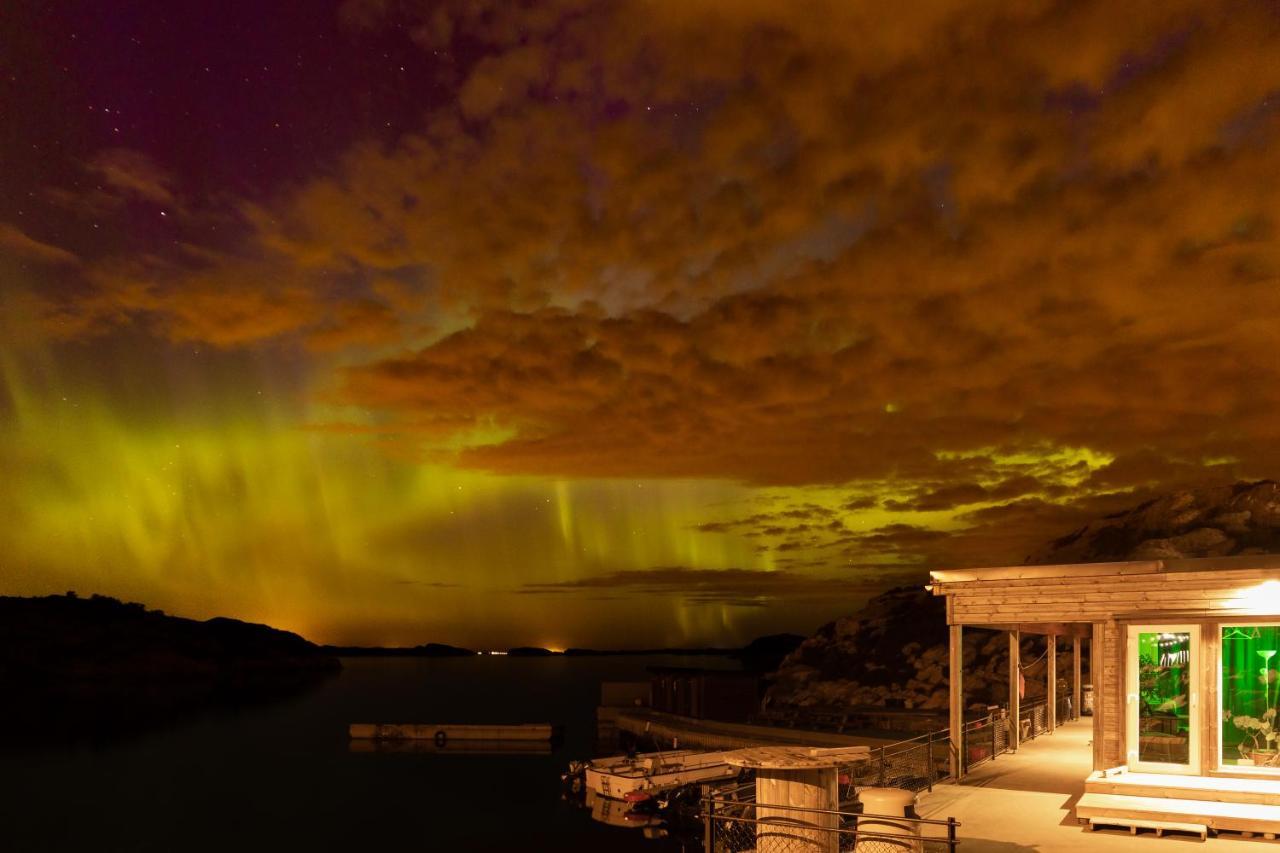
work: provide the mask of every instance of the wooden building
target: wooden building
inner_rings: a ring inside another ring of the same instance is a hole
[[[695,718],[734,722],[744,722],[759,709],[760,679],[758,675],[743,671],[674,667],[650,667],[651,679],[651,703],[654,710]]]
[[[931,591],[946,598],[950,640],[950,732],[958,756],[965,713],[962,642],[966,625],[1009,632],[1011,715],[1016,719],[1019,634],[1029,633],[1072,638],[1078,662],[1083,644],[1088,643],[1093,683],[1093,769],[1075,811],[1082,821],[1135,825],[1173,823],[1271,835],[1280,832],[1280,674],[1280,555],[934,571]],[[1052,731],[1057,641],[1049,644],[1049,712]]]

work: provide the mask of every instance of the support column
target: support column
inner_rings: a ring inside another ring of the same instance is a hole
[[[1016,751],[1020,744],[1020,698],[1019,694],[1020,652],[1020,632],[1017,628],[1008,632],[1008,684],[1009,698],[1008,702],[1009,728],[1008,744],[1011,751]]]
[[[958,780],[964,775],[963,744],[964,713],[963,688],[963,625],[953,623],[950,627],[949,638],[949,718],[951,775]]]
[[[1048,634],[1047,639],[1047,688],[1046,692],[1047,702],[1047,728],[1049,733],[1053,733],[1057,726],[1057,639],[1055,634]]]
[[[1073,665],[1072,688],[1072,719],[1077,720],[1081,718],[1082,686],[1082,640],[1078,634],[1073,636]]]
[[[1093,770],[1100,770],[1106,768],[1104,736],[1105,732],[1104,709],[1101,699],[1101,682],[1104,627],[1102,623],[1093,623],[1090,641],[1090,676],[1093,692],[1092,728],[1093,742]]]

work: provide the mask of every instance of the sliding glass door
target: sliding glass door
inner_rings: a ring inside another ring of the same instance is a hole
[[[1139,625],[1128,628],[1126,673],[1127,763],[1132,771],[1199,774],[1200,764],[1199,649],[1200,635],[1198,625]]]

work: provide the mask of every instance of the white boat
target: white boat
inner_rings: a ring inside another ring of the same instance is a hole
[[[690,750],[670,751],[640,754],[633,757],[619,756],[593,760],[586,765],[584,773],[585,788],[601,796],[613,799],[626,799],[629,794],[657,793],[689,784],[724,780],[737,776],[739,769],[726,763],[723,752],[698,752]]]

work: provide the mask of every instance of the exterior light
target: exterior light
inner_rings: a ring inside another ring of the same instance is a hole
[[[1237,606],[1252,613],[1261,614],[1280,614],[1280,581],[1274,580],[1269,580],[1246,590],[1236,601]]]

